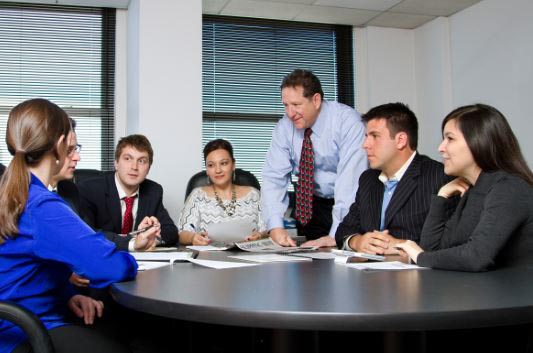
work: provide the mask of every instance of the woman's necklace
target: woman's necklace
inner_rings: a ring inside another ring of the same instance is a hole
[[[213,184],[212,186],[217,203],[224,211],[230,217],[234,215],[236,207],[236,192],[234,184],[232,184],[232,196],[231,200],[227,206],[225,205],[219,196],[214,186]]]

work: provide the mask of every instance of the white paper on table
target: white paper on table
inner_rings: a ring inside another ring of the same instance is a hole
[[[148,251],[153,252],[177,252],[178,250],[178,248],[176,247],[156,247]]]
[[[193,252],[131,252],[130,254],[138,261],[164,261],[172,263],[178,261],[186,261],[193,256]]]
[[[157,268],[161,267],[170,266],[170,262],[147,261],[139,261],[137,262],[138,266],[138,271],[143,271]]]
[[[406,264],[399,261],[393,261],[391,262],[379,262],[357,263],[346,263],[345,266],[352,268],[363,270],[390,270],[394,271],[397,270],[420,269],[429,269],[429,268],[416,265],[412,264]]]
[[[213,260],[208,260],[196,259],[190,258],[188,261],[195,264],[206,267],[217,269],[234,268],[243,267],[256,266],[257,264],[244,263],[240,262],[217,261]]]
[[[255,262],[265,263],[274,262],[280,262],[303,261],[309,261],[313,260],[309,258],[290,256],[286,255],[276,254],[266,253],[268,254],[256,254],[242,255],[228,256],[231,258]]]
[[[187,249],[190,249],[196,251],[221,251],[229,249],[229,247],[221,247],[209,245],[199,245],[195,246],[191,245],[190,246],[186,246]]]
[[[322,259],[320,260],[329,259],[336,259],[338,256],[330,252],[311,252],[307,253],[298,253],[290,254],[290,256],[304,257],[314,259]]]

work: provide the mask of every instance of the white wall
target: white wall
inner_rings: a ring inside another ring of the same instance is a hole
[[[367,27],[355,29],[356,61],[356,70],[357,108],[362,114],[374,106],[390,102],[404,102],[412,107],[416,106],[414,51],[414,38],[413,31],[409,30],[377,27]]]
[[[190,176],[200,170],[202,114],[201,95],[202,70],[201,47],[201,24],[202,16],[201,1],[149,0],[132,0],[127,11],[126,24],[119,22],[118,27],[127,26],[127,60],[119,65],[127,65],[126,75],[127,89],[127,113],[119,116],[117,122],[117,137],[135,133],[145,134],[151,141],[154,151],[154,163],[150,171],[149,177],[163,185],[165,193],[163,202],[172,216],[176,221],[182,206],[185,188]],[[125,103],[118,102],[117,112],[122,112],[120,105]],[[123,52],[116,55],[124,59]],[[123,78],[118,77],[116,82],[120,83]],[[123,19],[120,15],[117,20]]]
[[[440,17],[414,30],[415,44],[415,68],[417,104],[415,112],[419,120],[419,152],[440,160],[439,154],[437,149],[441,139],[441,133],[440,128],[443,117],[452,110],[452,92],[450,51],[449,18]]]
[[[450,20],[451,56],[453,91],[453,105],[457,106],[479,102],[493,105],[505,115],[518,138],[527,161],[533,168],[533,140],[531,136],[531,102],[533,98],[533,0],[485,0],[449,18]]]

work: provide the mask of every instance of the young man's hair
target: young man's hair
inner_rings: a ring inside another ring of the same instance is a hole
[[[296,69],[284,77],[280,87],[282,91],[286,87],[290,87],[295,88],[299,86],[303,87],[303,97],[310,98],[318,92],[323,100],[324,94],[321,85],[320,81],[311,71],[302,69]]]
[[[377,106],[369,110],[367,113],[362,115],[362,120],[366,123],[375,119],[382,119],[386,120],[388,128],[390,132],[390,137],[393,138],[398,132],[404,132],[407,134],[409,141],[409,147],[413,150],[417,150],[418,138],[418,123],[415,115],[406,104],[397,102],[398,103],[389,103]]]
[[[138,134],[134,134],[121,138],[118,143],[115,150],[115,161],[118,161],[121,155],[124,148],[128,146],[132,147],[139,151],[143,152],[147,152],[149,157],[149,165],[151,166],[153,162],[153,150],[151,145],[148,139],[144,135]]]

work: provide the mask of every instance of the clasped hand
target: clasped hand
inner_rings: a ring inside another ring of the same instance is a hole
[[[357,251],[364,252],[370,254],[377,254],[381,255],[398,254],[398,251],[394,248],[395,244],[400,241],[389,234],[388,230],[380,231],[376,230],[372,232],[368,232],[362,235],[358,235],[351,238],[348,245],[351,248]]]

